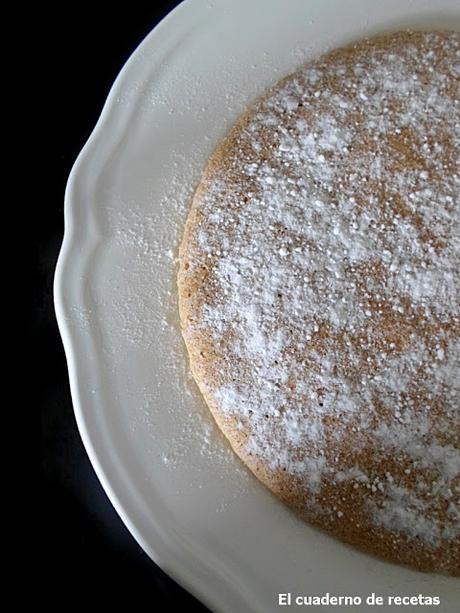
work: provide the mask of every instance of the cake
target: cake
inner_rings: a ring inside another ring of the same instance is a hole
[[[272,87],[248,109],[213,153],[196,191],[180,248],[178,280],[180,317],[192,373],[216,421],[236,453],[261,482],[305,520],[346,543],[381,558],[423,571],[460,576],[460,102],[460,34],[451,31],[413,32],[404,31],[363,40],[314,59]]]

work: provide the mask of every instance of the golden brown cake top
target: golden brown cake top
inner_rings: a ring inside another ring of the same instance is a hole
[[[353,504],[360,504],[372,525],[435,549],[460,538],[460,455],[460,172],[460,37],[459,33],[402,33],[363,42],[315,60],[277,85],[251,109],[215,154],[197,193],[182,249],[180,284],[184,331],[196,379],[229,438],[238,437],[241,455],[265,466],[272,475],[287,473],[308,492],[309,512],[343,522],[352,521]],[[347,494],[333,506],[324,491],[347,484],[356,501]]]

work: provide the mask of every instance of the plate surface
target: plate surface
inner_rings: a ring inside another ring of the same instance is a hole
[[[178,325],[175,285],[177,247],[193,191],[212,150],[246,106],[269,86],[312,56],[360,37],[390,29],[447,27],[460,30],[459,0],[386,0],[378,3],[367,0],[185,0],[142,43],[120,73],[110,93],[99,122],[73,168],[66,191],[64,240],[55,277],[56,310],[67,356],[73,401],[80,432],[94,468],[116,509],[138,542],[159,565],[212,609],[219,612],[268,612],[278,610],[278,593],[354,595],[440,595],[438,611],[453,612],[460,593],[458,580],[412,572],[356,552],[300,522],[240,464],[215,426],[189,374],[186,355]],[[395,609],[380,605],[379,611]]]

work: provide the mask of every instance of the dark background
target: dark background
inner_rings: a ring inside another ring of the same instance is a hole
[[[87,11],[78,4],[73,8],[53,8],[52,26],[43,49],[46,55],[45,66],[51,78],[51,126],[56,138],[52,145],[52,163],[47,174],[49,183],[33,227],[35,254],[32,330],[33,344],[37,351],[34,369],[37,378],[41,416],[41,484],[40,569],[43,602],[48,610],[60,610],[68,606],[129,605],[131,612],[146,608],[155,611],[168,611],[175,607],[191,612],[203,613],[208,610],[165,575],[144,553],[131,536],[109,502],[90,464],[77,430],[71,402],[65,358],[54,314],[52,288],[55,266],[63,235],[63,200],[66,181],[72,165],[95,125],[109,90],[119,71],[132,52],[162,17],[176,6],[178,2],[157,1],[145,9],[137,2],[119,9],[115,3],[101,15],[95,11],[96,5]]]

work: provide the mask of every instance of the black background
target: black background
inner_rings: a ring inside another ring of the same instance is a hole
[[[77,431],[70,396],[65,358],[54,315],[52,288],[55,266],[63,235],[63,202],[66,180],[75,159],[94,127],[112,83],[128,57],[159,20],[179,3],[157,1],[146,8],[137,3],[123,5],[121,10],[114,3],[99,15],[94,6],[86,10],[78,4],[72,8],[53,9],[52,26],[48,31],[45,67],[51,76],[50,121],[57,140],[52,145],[52,163],[48,171],[49,185],[34,228],[35,264],[33,282],[34,292],[32,326],[33,343],[40,358],[35,360],[41,415],[41,557],[40,571],[47,610],[61,610],[68,606],[128,605],[131,611],[141,610],[168,611],[174,607],[192,612],[204,612],[208,610],[165,575],[143,552],[128,532],[108,500],[91,466]]]

